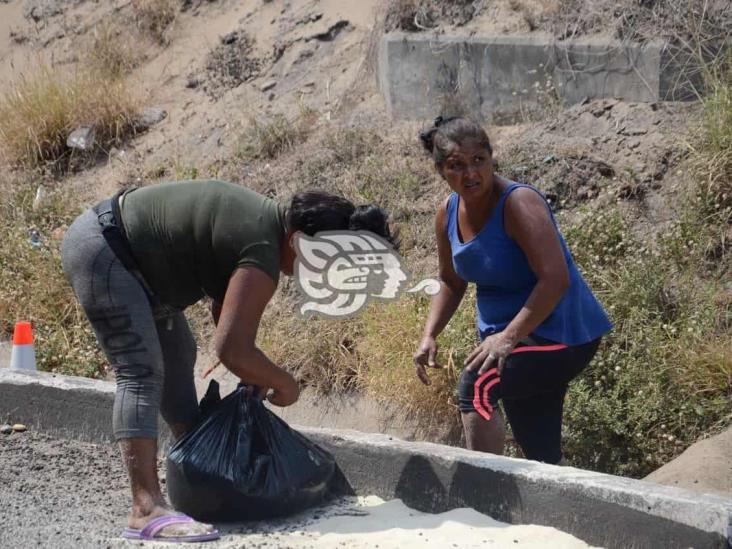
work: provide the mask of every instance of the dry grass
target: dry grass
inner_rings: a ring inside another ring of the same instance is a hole
[[[385,27],[386,31],[400,30],[412,32],[422,31],[437,27],[443,21],[453,25],[464,25],[476,16],[484,8],[485,0],[389,0],[385,6]]]
[[[79,126],[94,126],[98,145],[103,147],[122,139],[132,129],[140,104],[135,92],[126,81],[90,70],[78,69],[70,74],[57,68],[42,64],[34,74],[20,75],[0,98],[0,142],[5,160],[13,166],[35,167],[48,165],[63,169],[71,151],[65,146],[68,134]]]
[[[732,392],[732,341],[729,337],[729,332],[711,336],[713,337],[700,339],[694,347],[685,346],[669,350],[679,362],[694,364],[694,367],[686,371],[674,370],[670,372],[677,384],[688,394],[695,398],[712,398],[721,400],[728,399]]]
[[[125,76],[138,66],[145,59],[144,46],[141,35],[128,25],[110,22],[103,22],[94,28],[84,56],[84,63],[91,71],[114,80]]]
[[[297,373],[302,384],[314,388],[323,395],[338,394],[358,389],[358,375],[361,369],[359,356],[355,350],[355,344],[360,338],[362,327],[360,319],[331,320],[314,318],[304,322],[295,315],[296,305],[292,295],[290,299],[279,295],[266,312],[260,331],[260,345],[274,361]]]
[[[296,372],[301,383],[325,395],[337,395],[352,391],[368,394],[377,402],[383,402],[402,416],[414,419],[417,426],[417,437],[457,444],[461,439],[461,430],[454,390],[462,362],[477,342],[474,320],[475,309],[473,301],[468,295],[465,305],[453,319],[440,338],[441,345],[439,359],[445,363],[446,369],[431,371],[432,386],[424,386],[415,375],[411,357],[420,337],[429,304],[428,298],[410,296],[396,302],[373,304],[356,317],[345,319],[329,319],[313,318],[305,322],[293,314],[296,309],[295,296],[286,297],[279,296],[268,309],[260,330],[260,345],[272,360]]]
[[[169,41],[170,28],[176,18],[180,8],[180,3],[176,0],[132,0],[132,8],[135,23],[139,29],[146,33],[162,45],[167,45]]]
[[[388,7],[385,18],[385,26],[388,31],[395,30],[418,31],[428,28],[427,26],[428,12],[426,8],[420,5],[420,0],[396,0],[388,3]]]
[[[439,338],[438,362],[445,368],[441,370],[429,370],[431,386],[424,386],[415,375],[412,356],[420,339],[429,307],[429,300],[423,296],[413,296],[405,297],[396,302],[371,306],[362,314],[364,326],[363,334],[356,345],[362,364],[359,380],[365,392],[378,400],[390,403],[403,415],[415,420],[419,427],[418,435],[426,438],[455,444],[461,441],[461,427],[455,394],[456,385],[464,360],[478,342],[475,324],[475,301],[473,292],[469,292],[464,303]]]
[[[704,100],[706,107],[703,128],[704,139],[693,148],[698,160],[697,167],[705,177],[700,190],[700,198],[709,203],[710,208],[719,215],[725,216],[728,222],[732,217],[732,53],[720,63],[720,72],[710,74],[710,80],[707,85],[708,93]]]
[[[600,32],[605,33],[609,31],[614,37],[623,40],[632,40],[641,41],[661,38],[698,44],[700,37],[706,40],[715,40],[729,35],[732,24],[732,9],[727,2],[711,2],[707,0],[651,0],[647,1],[627,0],[568,0],[558,3],[558,8],[552,11],[542,24],[559,39],[569,39]]]
[[[249,119],[248,124],[238,140],[237,154],[242,160],[249,161],[259,159],[273,159],[307,139],[308,134],[312,129],[317,117],[313,111],[302,111],[293,121],[281,114],[276,114],[268,121],[263,122],[253,117]]]
[[[64,230],[78,212],[67,195],[60,190],[51,190],[39,208],[34,211],[32,204],[39,180],[32,178],[16,180],[6,176],[0,183],[0,294],[0,337],[10,337],[15,322],[25,320],[33,322],[37,358],[40,369],[68,374],[98,377],[106,374],[106,362],[97,347],[93,333],[62,272],[59,247]],[[31,230],[38,233],[38,244],[34,246],[30,239]]]

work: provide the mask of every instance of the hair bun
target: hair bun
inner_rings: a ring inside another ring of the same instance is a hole
[[[388,221],[388,214],[381,208],[374,204],[356,206],[355,211],[351,214],[349,222],[349,229],[356,231],[368,231],[380,236],[390,243],[395,250],[399,248],[399,236],[397,230],[393,235],[390,229]]]
[[[434,150],[434,136],[437,131],[437,127],[434,126],[425,130],[424,130],[419,133],[419,137],[423,145],[428,152],[432,154]]]
[[[349,221],[349,230],[366,230],[381,235],[384,231],[387,221],[387,215],[380,207],[374,204],[357,206],[351,215]]]
[[[434,154],[434,137],[439,128],[444,125],[457,119],[459,117],[447,117],[439,116],[434,119],[432,126],[420,132],[419,137],[425,148],[430,154]]]

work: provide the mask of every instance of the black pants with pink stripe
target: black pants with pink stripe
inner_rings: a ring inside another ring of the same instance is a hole
[[[463,370],[459,380],[458,397],[460,410],[464,413],[476,412],[488,421],[501,400],[515,439],[521,447],[526,458],[554,464],[561,460],[561,429],[564,398],[570,381],[580,373],[590,362],[598,349],[600,338],[582,345],[568,346],[532,336],[532,343],[520,343],[507,359],[501,377],[494,368],[479,376],[476,371]]]

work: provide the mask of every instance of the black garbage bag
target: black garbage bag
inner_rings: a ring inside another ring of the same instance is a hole
[[[248,396],[243,384],[222,400],[219,395],[219,385],[213,380],[200,404],[202,419],[197,426],[174,444],[168,455],[166,484],[171,502],[175,508],[199,520],[212,521],[233,521],[256,520],[289,514],[319,503],[327,496],[336,468],[333,456],[290,427],[265,407],[257,396]]]

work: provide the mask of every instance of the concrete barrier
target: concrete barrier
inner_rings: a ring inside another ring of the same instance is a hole
[[[5,341],[0,338],[0,368],[9,367],[12,351],[12,341]]]
[[[359,494],[374,493],[385,499],[400,498],[410,507],[427,512],[441,512],[460,507],[471,507],[496,519],[514,524],[527,523],[551,526],[572,534],[592,545],[609,548],[677,548],[728,547],[732,517],[732,499],[698,493],[636,480],[567,467],[553,466],[521,459],[508,458],[423,442],[407,442],[387,436],[345,431],[321,430],[309,428],[301,431],[334,453],[350,486]]]
[[[540,524],[559,528],[592,544],[610,548],[687,548],[728,547],[732,524],[732,499],[698,493],[615,476],[474,452],[430,443],[408,442],[384,435],[371,435],[350,431],[303,428],[304,433],[330,450],[336,457],[344,475],[344,489],[361,494],[374,494],[386,499],[397,497],[418,510],[437,512],[468,506],[507,522]],[[23,422],[31,428],[58,436],[97,442],[111,440],[110,419],[114,388],[112,383],[43,373],[0,370],[0,421]]]
[[[588,99],[615,97],[626,101],[645,102],[694,99],[701,83],[689,55],[682,61],[680,55],[664,42],[631,43],[608,40],[578,40],[561,42],[545,37],[452,37],[423,34],[389,33],[383,37],[378,56],[378,72],[379,84],[391,114],[397,118],[430,119],[440,113],[466,113],[483,120],[498,123],[513,120],[538,109],[545,108],[553,95],[546,86],[548,80],[554,87],[556,97],[568,105]]]

